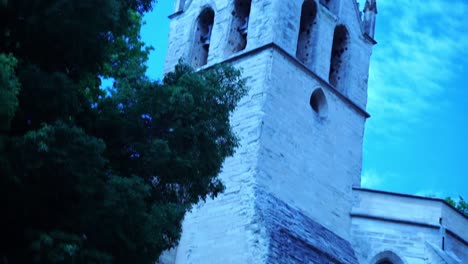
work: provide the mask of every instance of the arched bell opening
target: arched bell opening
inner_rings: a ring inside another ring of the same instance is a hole
[[[227,56],[245,49],[247,45],[247,41],[249,21],[250,15],[251,4],[251,0],[236,0],[234,3],[234,8],[232,12],[232,18],[231,29],[229,35],[227,49]]]
[[[329,77],[329,83],[336,88],[342,92],[344,92],[344,85],[343,81],[346,68],[347,61],[349,54],[349,35],[347,30],[344,25],[340,25],[335,28],[331,55]]]
[[[312,0],[305,0],[302,6],[300,25],[298,39],[297,44],[296,55],[297,59],[306,65],[310,65],[314,58],[315,49],[313,48],[316,42],[315,31],[317,11],[317,7],[316,3]]]
[[[404,264],[403,260],[395,253],[392,251],[386,250],[379,253],[375,256],[373,258],[370,263],[375,264]]]
[[[195,28],[194,41],[192,52],[192,57],[191,64],[194,68],[198,68],[206,64],[207,62],[210,45],[215,13],[210,7],[206,7],[208,8],[203,9],[199,16],[198,16]]]

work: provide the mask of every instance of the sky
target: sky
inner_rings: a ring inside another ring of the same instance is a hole
[[[378,44],[374,46],[370,70],[367,111],[372,115],[366,124],[363,152],[362,187],[409,194],[442,198],[463,196],[468,201],[468,15],[468,0],[418,0],[414,1],[402,0],[377,0],[378,10],[375,38]],[[169,27],[168,15],[172,14],[174,5],[172,0],[159,0],[152,11],[144,16],[146,24],[142,27],[141,36],[146,44],[154,47],[148,62],[148,75],[154,79],[161,79],[166,52]],[[362,11],[365,0],[359,0]]]

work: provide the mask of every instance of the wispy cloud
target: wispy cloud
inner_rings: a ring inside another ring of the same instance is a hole
[[[448,84],[460,70],[460,61],[468,57],[468,29],[465,16],[468,12],[468,2],[461,0],[448,2],[444,0],[420,1],[394,0],[382,0],[378,2],[380,12],[377,18],[392,19],[377,24],[378,28],[376,38],[380,43],[375,47],[371,64],[369,88],[368,111],[375,117],[368,122],[367,131],[394,140],[420,122],[425,120],[425,116],[430,115],[431,111],[440,111],[451,104],[442,96],[446,90],[450,88]]]
[[[395,178],[397,178],[397,175],[393,173],[389,172],[380,172],[374,169],[368,169],[363,172],[363,173],[361,177],[361,187],[365,188],[376,189],[381,189],[385,186],[390,182],[394,181]]]
[[[435,198],[441,198],[441,199],[445,198],[444,193],[439,191],[429,190],[421,190],[417,192],[416,191],[415,195],[419,196]]]
[[[376,171],[372,170],[368,170],[363,173],[361,177],[361,187],[365,188],[376,189],[381,188],[383,183],[383,179]]]

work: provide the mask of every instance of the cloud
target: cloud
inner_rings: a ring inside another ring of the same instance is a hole
[[[468,11],[468,3],[462,0],[456,1],[435,0],[429,1],[386,0],[378,1],[379,9],[376,38],[379,43],[375,48],[371,64],[369,86],[368,111],[373,115],[368,124],[368,131],[375,133],[388,139],[398,139],[398,136],[411,131],[410,127],[415,126],[423,122],[432,111],[440,111],[450,106],[450,102],[443,96],[449,89],[454,89],[450,83],[466,64],[468,53],[465,49],[468,45],[468,30],[465,15]]]
[[[381,188],[384,184],[384,180],[382,176],[381,176],[374,170],[365,170],[361,177],[361,188],[377,189]]]
[[[434,198],[445,198],[444,193],[439,191],[429,190],[421,190],[417,192],[416,191],[415,195],[420,196]]]

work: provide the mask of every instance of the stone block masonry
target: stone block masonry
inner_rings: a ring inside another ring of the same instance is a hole
[[[219,62],[229,63],[242,70],[250,89],[248,95],[242,99],[231,118],[231,123],[240,139],[240,145],[233,157],[226,159],[220,177],[226,186],[226,191],[218,197],[196,207],[186,217],[183,224],[183,233],[178,248],[164,258],[163,263],[243,263],[361,263],[378,264],[468,263],[467,237],[468,221],[451,208],[417,198],[359,189],[362,163],[362,147],[365,121],[369,116],[366,112],[369,63],[374,43],[373,35],[377,10],[375,0],[367,0],[363,17],[355,0],[178,0],[171,24],[165,71],[170,71],[181,57],[199,70]]]

